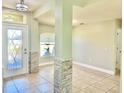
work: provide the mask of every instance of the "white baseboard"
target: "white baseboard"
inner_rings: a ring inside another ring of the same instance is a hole
[[[104,69],[90,65],[77,62],[74,61],[73,64],[80,65],[80,66],[92,69],[96,70],[107,73],[113,75],[115,75],[115,72],[110,70]]]
[[[52,65],[55,63],[53,62],[45,62],[47,63],[43,63],[39,64],[39,66],[43,66]]]

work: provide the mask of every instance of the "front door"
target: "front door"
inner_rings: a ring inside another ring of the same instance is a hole
[[[23,74],[28,72],[28,34],[27,25],[16,24],[8,23],[3,23],[3,33],[2,37],[3,43],[3,55],[2,53],[3,57],[3,76],[6,77],[11,77],[17,75]]]

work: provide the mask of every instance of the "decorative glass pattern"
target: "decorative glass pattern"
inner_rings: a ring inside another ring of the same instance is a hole
[[[8,62],[7,66],[8,70],[10,70],[22,68],[23,64],[22,59],[22,31],[20,30],[12,29],[8,29]]]

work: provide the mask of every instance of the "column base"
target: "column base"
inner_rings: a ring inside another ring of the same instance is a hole
[[[31,54],[31,59],[29,63],[29,73],[35,73],[39,72],[39,56],[38,52],[34,52],[32,53]]]
[[[72,60],[71,59],[63,60],[59,59],[55,59],[54,74],[54,93],[72,93]]]

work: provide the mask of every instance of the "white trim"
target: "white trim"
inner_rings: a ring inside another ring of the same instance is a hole
[[[52,65],[55,63],[53,62],[47,62],[45,63],[40,63],[39,66],[43,66]]]
[[[97,70],[103,72],[113,75],[115,75],[115,72],[113,71],[101,68],[90,65],[78,62],[75,62],[74,60],[73,64],[80,65],[80,66],[88,68]]]

